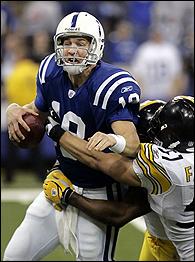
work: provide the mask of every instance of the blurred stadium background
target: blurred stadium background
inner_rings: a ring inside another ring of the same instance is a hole
[[[35,81],[36,74],[40,60],[53,51],[53,38],[57,24],[67,14],[74,11],[87,11],[96,16],[104,26],[106,37],[104,60],[129,70],[140,83],[142,90],[142,100],[149,99],[162,99],[166,100],[175,95],[189,95],[194,96],[194,1],[72,1],[1,1],[1,229],[1,260],[5,248],[12,234],[23,218],[28,205],[40,190],[47,170],[52,166],[55,156],[53,143],[45,136],[38,148],[31,150],[25,150],[14,147],[8,140],[5,111],[8,104],[14,102],[22,105],[31,102],[35,94]],[[138,257],[143,238],[144,223],[142,219],[138,219],[122,228],[117,247],[116,260],[136,261]],[[46,257],[43,261],[53,261],[74,260],[74,256],[65,255],[61,247]]]

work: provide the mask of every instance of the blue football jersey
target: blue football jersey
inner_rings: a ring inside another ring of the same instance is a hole
[[[71,82],[67,74],[62,67],[57,66],[55,60],[55,54],[53,53],[45,58],[40,65],[37,77],[37,93],[35,101],[35,105],[40,111],[47,112],[52,107],[59,116],[61,120],[61,127],[83,139],[87,139],[92,136],[95,132],[100,131],[106,133],[113,133],[111,127],[111,123],[118,120],[125,120],[132,121],[136,126],[138,119],[139,104],[140,94],[140,89],[135,79],[126,71],[99,60],[97,65],[93,70],[88,79],[78,88],[74,90]],[[82,187],[88,187],[92,188],[101,187],[113,182],[113,180],[99,171],[94,170],[79,162],[61,147],[60,145],[56,144],[56,151],[62,172],[76,185]]]

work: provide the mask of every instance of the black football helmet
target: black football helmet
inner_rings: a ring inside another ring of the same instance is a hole
[[[173,148],[180,152],[186,152],[191,151],[194,145],[194,101],[193,97],[187,97],[177,96],[167,102],[163,107],[156,111],[150,122],[151,129],[148,131],[150,136],[153,140],[153,142],[164,147],[169,148]]]
[[[176,99],[183,99],[187,101],[189,103],[194,107],[194,97],[190,96],[186,96],[183,95],[174,97]]]
[[[166,102],[162,100],[147,100],[143,102],[142,102],[140,106],[139,115],[139,119],[137,129],[138,134],[141,142],[151,142],[152,139],[151,138],[149,135],[148,131],[150,128],[150,121],[153,116],[157,110],[161,107],[166,104]]]

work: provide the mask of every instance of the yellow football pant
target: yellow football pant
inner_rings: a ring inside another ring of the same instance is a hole
[[[146,231],[144,237],[144,239],[142,247],[140,254],[139,261],[177,261],[179,260],[176,249],[175,248],[171,241],[167,240],[163,240],[155,237],[151,235],[148,231]]]

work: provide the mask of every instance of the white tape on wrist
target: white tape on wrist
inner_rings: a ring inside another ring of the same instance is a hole
[[[110,150],[116,153],[122,153],[124,150],[126,146],[126,141],[124,137],[120,135],[112,134],[107,134],[110,136],[114,137],[115,141],[116,139],[116,144],[113,146],[108,148],[110,149]]]

